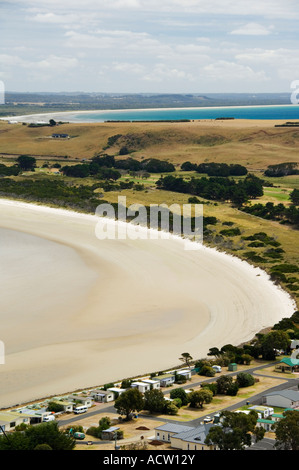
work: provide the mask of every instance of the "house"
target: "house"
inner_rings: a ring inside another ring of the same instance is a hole
[[[134,382],[132,383],[131,384],[131,388],[137,388],[140,392],[144,394],[145,392],[150,390],[150,384],[149,384],[142,382]]]
[[[95,390],[91,392],[90,393],[90,394],[95,401],[103,403],[104,402],[106,403],[114,400],[114,393],[113,391],[105,390]]]
[[[156,380],[149,379],[145,379],[141,381],[144,382],[146,384],[150,385],[150,388],[153,389],[160,389],[160,382]]]
[[[68,395],[68,400],[70,400],[73,402],[80,402],[80,403],[82,406],[91,407],[93,403],[93,398],[91,397],[87,397],[76,395],[70,395],[69,397]]]
[[[38,407],[33,407],[30,406],[21,408],[12,411],[13,413],[17,413],[20,415],[29,417],[29,424],[37,424],[42,422],[44,417],[49,415],[50,414],[47,410],[47,407],[40,408]]]
[[[175,373],[180,376],[182,376],[189,380],[191,379],[191,370],[189,369],[178,369],[180,370],[176,370]]]
[[[106,390],[114,393],[114,397],[115,399],[124,392],[127,390],[125,389],[114,387],[110,388],[109,388]]]
[[[167,423],[155,429],[155,436],[156,440],[159,440],[164,442],[168,442],[172,448],[183,450],[211,450],[216,448],[205,445],[205,440],[211,427],[215,424],[212,423],[208,424],[203,424],[199,426],[195,427],[173,423]]]
[[[266,394],[263,398],[263,403],[270,406],[283,408],[287,408],[294,409],[299,408],[299,391],[289,390],[280,390],[282,391],[277,391]]]
[[[73,403],[69,401],[64,400],[60,400],[58,399],[56,400],[51,400],[51,402],[59,405],[63,406],[63,411],[66,412],[72,412],[73,410]]]
[[[258,419],[257,422],[256,426],[264,428],[266,432],[270,432],[272,431],[272,427],[274,423],[274,421],[266,419],[260,418],[262,419]]]
[[[70,138],[68,134],[58,134],[54,133],[56,134],[52,134],[52,138],[55,139],[68,139]]]
[[[299,372],[299,359],[297,359],[290,357],[284,357],[275,367],[275,371],[280,372],[284,372],[288,373]]]
[[[175,374],[171,373],[167,374],[165,374],[158,376],[155,377],[155,380],[159,381],[161,387],[166,387],[172,385],[175,381]]]
[[[271,419],[275,422],[276,422],[284,418],[283,414],[281,413],[274,413],[271,415]]]
[[[21,412],[11,411],[1,411],[0,414],[0,436],[3,432],[7,432],[12,430],[17,426],[23,423],[29,425],[30,423],[30,416],[27,414]]]
[[[261,419],[266,419],[272,415],[273,415],[274,411],[275,410],[271,407],[261,406],[255,405],[250,407],[249,406],[249,410],[253,410],[256,411]]]

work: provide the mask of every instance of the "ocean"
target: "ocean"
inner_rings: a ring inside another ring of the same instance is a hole
[[[71,121],[78,122],[94,122],[117,121],[139,121],[200,120],[222,118],[265,120],[290,120],[299,119],[299,105],[280,105],[278,106],[255,106],[233,107],[201,108],[182,108],[164,109],[160,108],[156,109],[109,110],[96,111],[74,114]]]

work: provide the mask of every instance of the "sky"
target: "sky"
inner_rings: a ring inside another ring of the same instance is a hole
[[[291,83],[299,78],[299,37],[298,32],[299,0],[116,0],[0,0],[0,78],[7,91],[32,92],[73,92],[138,93],[275,93],[291,91]]]

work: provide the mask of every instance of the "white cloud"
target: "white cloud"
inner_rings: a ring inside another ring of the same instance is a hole
[[[230,81],[235,83],[241,80],[261,82],[268,81],[269,79],[266,74],[265,71],[261,70],[256,72],[251,67],[247,65],[243,65],[223,60],[220,60],[216,62],[203,67],[203,72],[207,78],[218,81],[221,88],[221,81]]]
[[[239,28],[234,30],[229,34],[234,35],[241,35],[258,36],[262,36],[271,34],[273,29],[274,29],[274,26],[266,27],[260,24],[256,23],[248,23]]]

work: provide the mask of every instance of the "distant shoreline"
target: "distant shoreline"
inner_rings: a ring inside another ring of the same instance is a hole
[[[96,123],[97,121],[88,121],[85,120],[81,121],[75,118],[77,116],[89,114],[91,115],[109,113],[114,114],[121,113],[134,112],[173,111],[203,110],[220,110],[243,109],[270,108],[290,108],[297,106],[299,111],[299,106],[292,104],[285,105],[279,104],[281,105],[257,105],[237,106],[233,105],[229,106],[189,107],[154,108],[138,108],[116,109],[85,110],[55,112],[47,113],[37,113],[18,116],[11,116],[1,117],[0,120],[14,122],[18,123],[23,122],[29,123],[32,122],[38,122],[42,120],[45,122],[51,119],[58,120],[63,120],[63,118],[68,117],[68,122],[77,123]],[[284,119],[273,119],[273,121],[278,120],[286,120]],[[207,119],[214,120],[214,118],[205,118]],[[200,120],[199,118],[194,120]],[[253,119],[247,119],[252,121]],[[155,123],[155,120],[151,121]],[[105,122],[103,121],[98,121],[99,122]]]

